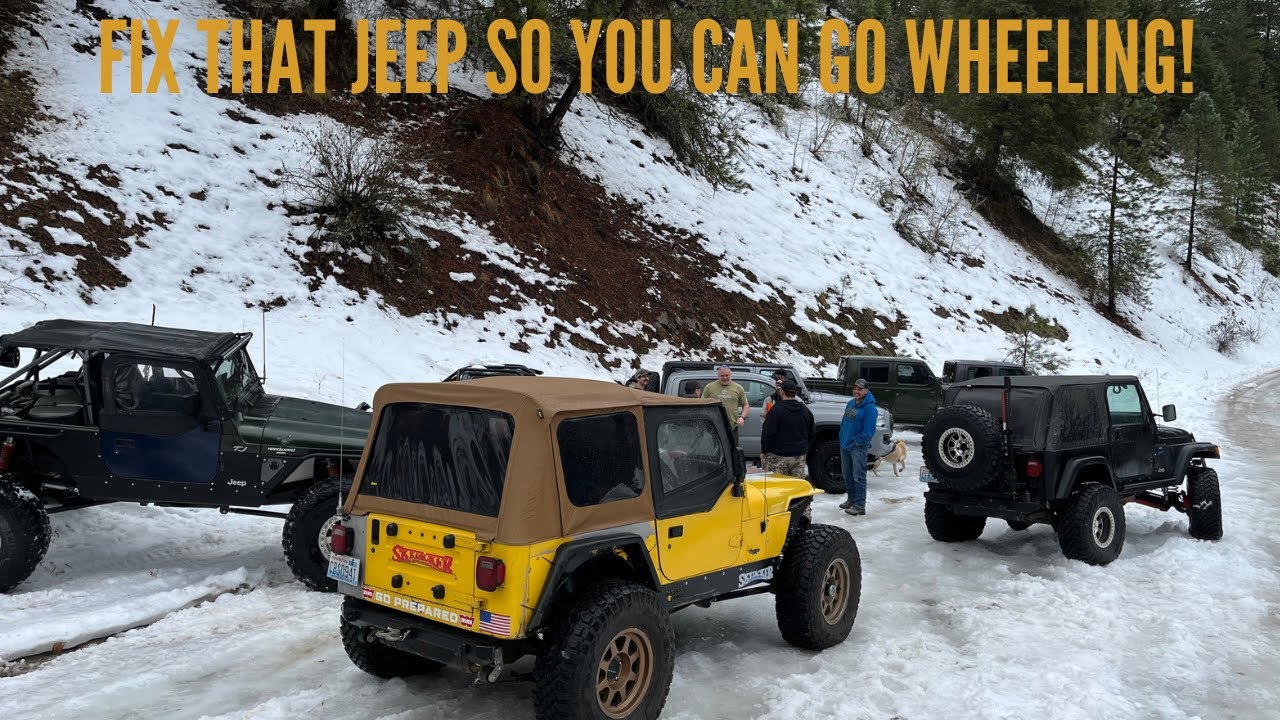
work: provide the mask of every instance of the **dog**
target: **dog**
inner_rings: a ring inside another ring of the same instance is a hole
[[[906,468],[907,446],[904,440],[899,440],[894,443],[893,450],[886,455],[875,459],[871,468],[872,472],[878,477],[878,468],[883,461],[890,461],[895,477],[900,476],[900,470],[904,472]]]

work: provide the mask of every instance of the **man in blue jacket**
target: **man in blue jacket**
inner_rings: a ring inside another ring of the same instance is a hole
[[[851,391],[854,399],[847,404],[841,424],[839,439],[842,472],[848,494],[848,500],[839,506],[848,514],[855,516],[865,515],[867,458],[870,444],[875,432],[878,412],[875,398],[871,393],[865,379],[858,378]]]

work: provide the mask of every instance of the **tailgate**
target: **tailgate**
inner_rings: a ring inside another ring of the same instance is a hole
[[[371,513],[367,516],[364,578],[364,585],[459,611],[472,612],[477,606],[475,595],[475,570],[479,544],[474,533],[434,524]]]

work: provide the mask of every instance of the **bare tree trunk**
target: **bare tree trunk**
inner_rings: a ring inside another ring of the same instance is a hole
[[[1188,246],[1185,266],[1189,273],[1193,271],[1193,252],[1195,231],[1197,204],[1200,183],[1199,182],[1201,167],[1201,156],[1197,152],[1193,173],[1193,181],[1191,201]]]
[[[1107,250],[1108,254],[1107,265],[1108,294],[1107,309],[1112,314],[1116,314],[1116,270],[1115,266],[1116,244],[1116,234],[1115,230],[1117,213],[1118,195],[1119,155],[1113,152],[1113,171],[1112,186],[1110,196],[1110,212],[1108,226]]]

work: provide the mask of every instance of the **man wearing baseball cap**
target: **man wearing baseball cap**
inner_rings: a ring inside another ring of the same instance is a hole
[[[807,406],[795,398],[799,391],[799,384],[787,378],[780,383],[779,388],[782,398],[765,417],[761,437],[761,451],[763,459],[763,468],[767,471],[799,478],[807,479],[806,458],[813,435],[814,417]]]
[[[840,506],[847,514],[855,516],[865,515],[867,458],[870,444],[875,432],[878,413],[875,399],[865,379],[858,378],[851,391],[854,399],[846,405],[839,436],[841,467],[848,495],[847,501]]]

